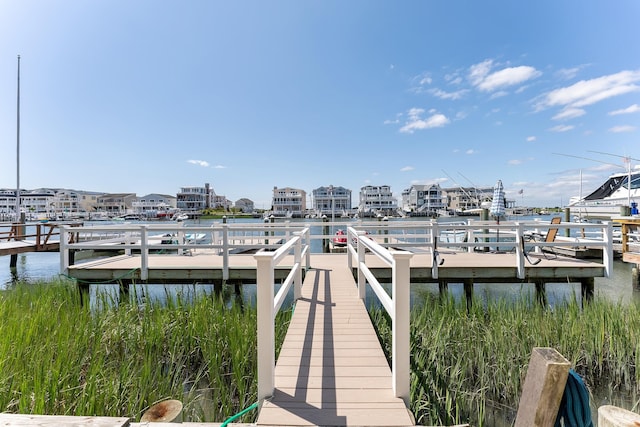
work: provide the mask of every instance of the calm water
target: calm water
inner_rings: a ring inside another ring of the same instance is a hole
[[[0,287],[5,288],[19,280],[30,282],[54,278],[59,275],[60,255],[55,253],[35,253],[19,254],[16,271],[11,271],[9,267],[10,260],[9,256],[0,257]],[[612,278],[595,278],[595,293],[616,302],[640,302],[640,292],[633,290],[631,283],[631,272],[633,265],[615,260]],[[500,298],[513,299],[529,294],[533,295],[535,286],[527,284],[500,284],[476,284],[473,289],[476,295],[486,299]],[[555,283],[547,285],[548,303],[552,304],[557,301],[565,300],[573,295],[580,296],[580,284]],[[416,284],[412,286],[414,293],[426,292],[438,294],[438,284]],[[449,284],[449,292],[460,299],[463,295],[463,284]],[[161,299],[165,294],[166,290],[162,287],[155,286],[147,291],[149,297],[156,295]],[[321,240],[313,240],[312,245],[312,252],[321,252]],[[222,222],[219,220],[204,220],[196,224],[204,226]],[[256,292],[249,286],[244,291],[249,299]],[[345,219],[343,228],[354,223],[354,221]],[[234,220],[238,222],[261,222],[261,220],[252,220]],[[293,220],[293,222],[307,222],[311,220]],[[207,287],[203,287],[203,291],[207,291]],[[230,218],[229,223],[235,222]],[[320,229],[320,225],[313,226]]]

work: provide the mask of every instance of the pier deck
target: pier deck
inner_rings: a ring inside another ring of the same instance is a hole
[[[574,259],[570,257],[536,254],[529,254],[530,258],[537,258],[541,260],[537,265],[525,264],[525,279],[517,279],[516,255],[512,253],[489,253],[441,252],[439,257],[445,261],[438,269],[438,278],[432,278],[432,257],[430,253],[416,253],[411,260],[411,282],[467,281],[495,283],[506,282],[513,283],[541,281],[551,282],[572,280],[577,282],[604,276],[606,267],[597,260]],[[189,256],[163,254],[148,256],[148,283],[215,283],[223,281],[223,257],[211,251],[199,250]],[[81,281],[101,283],[113,281],[144,283],[140,275],[141,259],[140,255],[119,255],[69,266],[68,275]],[[237,254],[229,257],[229,281],[256,283],[256,263],[252,255]],[[311,254],[311,268],[321,264],[333,270],[347,267],[347,253]],[[371,254],[367,254],[365,261],[379,279],[391,278],[391,270]],[[285,278],[293,263],[293,256],[286,258],[276,270],[276,279]]]
[[[394,397],[392,389],[391,370],[382,350],[363,301],[358,298],[356,284],[343,256],[338,258],[329,256],[319,257],[314,256],[313,269],[308,271],[302,289],[302,298],[297,301],[293,317],[276,364],[274,396],[263,403],[256,425],[285,425],[289,426],[330,425],[406,426],[415,424],[402,399]]]

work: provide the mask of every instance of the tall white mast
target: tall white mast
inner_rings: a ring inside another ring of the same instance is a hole
[[[20,214],[20,55],[18,55],[17,60],[18,60],[17,89],[17,152],[17,162],[16,171],[17,175],[16,194],[16,223],[20,220],[21,215]]]

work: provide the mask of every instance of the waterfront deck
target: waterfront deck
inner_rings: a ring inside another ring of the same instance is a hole
[[[432,273],[433,259],[431,253],[416,253],[411,260],[411,282],[462,282],[466,281],[498,283],[503,282],[514,283],[542,281],[581,282],[598,277],[604,277],[605,267],[600,261],[579,259],[564,256],[546,257],[541,254],[529,254],[530,258],[541,259],[537,265],[525,264],[525,279],[517,278],[516,253],[452,252],[439,252],[444,263],[438,267],[438,277],[434,278]],[[108,283],[147,283],[154,284],[177,283],[217,283],[223,280],[223,257],[211,251],[199,250],[189,256],[173,254],[148,255],[148,278],[143,280],[141,274],[141,258],[139,254],[114,256],[102,259],[75,264],[68,267],[68,275],[83,282]],[[229,257],[229,282],[256,283],[256,264],[252,255],[237,254]],[[347,253],[311,254],[311,268],[321,265],[333,270],[347,267]],[[367,254],[364,261],[379,279],[384,280],[391,278],[391,269],[371,254]],[[293,264],[293,256],[287,256],[276,270],[276,279],[285,278]]]
[[[289,426],[334,425],[400,426],[415,425],[402,398],[394,397],[391,378],[392,374],[362,300],[358,298],[356,283],[342,256],[342,263],[336,263],[337,257],[314,258],[314,267],[307,274],[302,287],[302,297],[296,304],[294,314],[276,364],[275,373],[275,387],[273,397],[265,401],[258,416],[257,425],[285,425]]]

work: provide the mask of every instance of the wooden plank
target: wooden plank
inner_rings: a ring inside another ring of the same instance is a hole
[[[564,391],[571,363],[553,348],[533,348],[523,388],[515,423],[515,427],[553,427],[556,419]]]
[[[116,417],[68,416],[46,415],[14,414],[0,413],[0,425],[5,426],[24,426],[53,427],[66,426],[70,427],[77,426],[85,426],[89,425],[97,427],[125,427],[130,425],[130,418],[122,417]]]
[[[603,405],[598,410],[598,427],[636,427],[640,426],[640,414],[635,413],[627,410],[610,405]]]
[[[357,296],[357,288],[351,273],[344,263],[342,267],[326,257],[322,264],[314,260],[313,264],[316,269],[307,273],[302,290],[303,298],[298,301],[282,348],[275,369],[275,388],[273,397],[264,403],[258,416],[257,425],[286,425],[293,426],[316,425],[345,425],[396,426],[413,425],[414,421],[407,409],[403,400],[393,396],[391,370],[380,345],[364,304]]]

